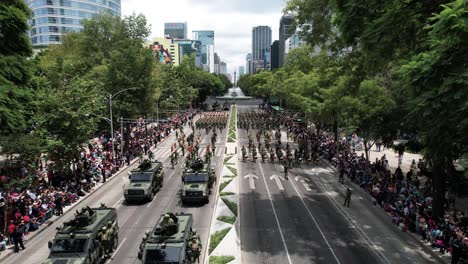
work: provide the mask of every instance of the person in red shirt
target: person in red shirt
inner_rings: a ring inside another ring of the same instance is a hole
[[[15,225],[13,220],[11,220],[9,225],[8,227],[9,241],[11,245],[13,242],[13,234],[15,230],[16,226],[17,225]]]

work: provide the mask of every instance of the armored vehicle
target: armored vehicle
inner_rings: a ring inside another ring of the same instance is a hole
[[[75,213],[75,218],[67,222],[62,226],[57,228],[57,232],[55,238],[48,243],[50,254],[47,260],[42,264],[84,264],[99,263],[110,255],[118,246],[118,229],[117,212],[115,208],[107,208],[104,204],[99,208],[94,208],[84,207],[82,210]]]
[[[209,197],[213,184],[215,181],[215,170],[210,168],[210,163],[205,163],[200,159],[198,159],[189,166],[183,173],[182,178],[183,183],[182,188],[181,199],[183,203],[192,202],[202,202],[209,203]]]
[[[131,171],[129,178],[130,182],[128,187],[124,189],[124,197],[127,202],[138,201],[152,201],[155,193],[161,188],[163,187],[163,183],[164,175],[163,166],[161,162],[157,161],[144,160],[135,170]]]
[[[201,243],[200,238],[192,228],[192,214],[186,214],[182,213],[178,214],[168,213],[161,216],[153,230],[146,232],[141,242],[138,257],[142,262],[144,264],[188,264],[195,263],[199,258],[201,250]]]

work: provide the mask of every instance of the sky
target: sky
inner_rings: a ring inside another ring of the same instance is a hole
[[[166,1],[156,0],[121,0],[122,15],[129,15],[133,13],[141,14],[145,15],[152,29],[151,37],[160,37],[164,36],[164,23],[169,22],[187,22],[188,30],[188,38],[192,37],[192,30],[215,30],[215,50],[223,61],[227,63],[228,73],[233,74],[234,70],[238,72],[239,66],[245,66],[245,58],[247,54],[251,52],[251,48],[252,28],[255,26],[264,25],[272,27],[272,40],[277,40],[279,35],[279,21],[282,15],[282,11],[286,5],[286,0],[170,0]]]

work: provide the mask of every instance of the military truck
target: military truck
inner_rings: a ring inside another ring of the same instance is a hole
[[[115,208],[107,208],[104,204],[99,208],[90,208],[86,206],[80,211],[76,210],[75,218],[63,224],[63,226],[57,228],[57,232],[54,239],[48,242],[48,246],[50,250],[50,254],[48,258],[43,264],[65,264],[69,263],[78,264],[83,264],[100,263],[110,255],[118,246],[118,229],[117,212]],[[103,235],[105,232],[105,240]]]
[[[214,182],[216,178],[215,174],[215,170],[210,168],[210,163],[205,163],[200,159],[198,159],[190,165],[184,172],[182,176],[182,183],[183,181],[181,196],[182,203],[193,202],[202,202],[209,203],[209,196]]]
[[[129,177],[130,182],[128,187],[124,187],[124,197],[127,202],[142,201],[152,201],[156,192],[163,187],[163,183],[164,175],[163,166],[161,162],[157,161],[144,160],[138,167],[137,169],[131,171]]]
[[[147,231],[141,242],[138,257],[142,262],[144,264],[188,264],[195,263],[199,258],[201,250],[201,243],[200,238],[192,228],[192,214],[187,214],[181,213],[177,214],[167,213],[162,215],[155,226],[152,231]],[[197,241],[194,243],[190,240]]]

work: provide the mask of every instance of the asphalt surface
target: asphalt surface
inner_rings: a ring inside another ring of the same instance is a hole
[[[391,218],[371,204],[370,200],[359,190],[354,191],[350,208],[343,207],[345,186],[338,183],[334,171],[323,161],[316,167],[303,165],[289,170],[288,180],[284,179],[284,169],[276,160],[274,165],[269,160],[264,163],[260,160],[253,162],[250,153],[248,160],[239,162],[240,198],[240,235],[242,255],[242,263],[336,263],[341,264],[360,263],[442,263],[431,252],[414,237],[400,231],[391,222]],[[237,137],[239,153],[242,145],[248,146],[247,130],[238,129]],[[254,188],[245,176],[254,174]],[[286,142],[285,130],[281,142]],[[275,179],[273,175],[278,175],[280,184]],[[253,130],[252,134],[255,139],[256,130]]]
[[[181,212],[193,214],[193,226],[201,236],[203,254],[200,258],[200,262],[203,263],[206,253],[211,217],[213,212],[218,180],[213,188],[209,204],[185,206],[181,204],[180,199],[181,176],[183,171],[184,162],[181,154],[178,164],[173,171],[170,162],[170,147],[175,141],[174,133],[157,147],[154,157],[164,163],[165,176],[163,188],[157,193],[151,203],[127,204],[123,199],[123,186],[128,183],[128,176],[127,172],[137,165],[132,166],[119,174],[114,176],[103,186],[90,195],[86,201],[76,207],[77,210],[86,205],[97,208],[103,201],[107,206],[117,207],[119,226],[119,246],[111,258],[105,263],[120,263],[124,264],[141,263],[137,256],[141,240],[146,230],[152,229],[161,215],[167,212]],[[53,238],[56,232],[55,228],[73,217],[74,210],[70,210],[45,230],[26,243],[26,250],[13,254],[1,261],[6,264],[33,264],[40,263],[48,257],[49,253],[47,242]],[[215,155],[212,159],[212,164],[216,169],[217,178],[221,170],[227,134],[227,129],[224,129],[222,134],[218,134]],[[198,130],[202,136],[200,152],[205,152],[205,146],[210,143],[211,133],[207,135],[204,131]],[[186,134],[191,130],[185,127]]]
[[[288,180],[284,179],[284,173],[281,165],[258,161],[254,163],[249,155],[249,160],[239,162],[240,212],[238,221],[242,254],[241,263],[267,263],[281,264],[318,263],[358,264],[377,263],[443,263],[434,254],[415,237],[400,231],[383,211],[373,206],[366,194],[354,188],[350,209],[342,206],[345,185],[337,184],[337,178],[333,170],[323,161],[317,166],[302,165],[289,171]],[[194,217],[194,225],[201,237],[203,245],[203,253],[200,259],[200,264],[205,262],[210,223],[212,217],[217,186],[213,187],[209,205],[182,206],[179,195],[183,162],[181,158],[174,171],[170,167],[170,146],[176,141],[173,133],[169,138],[158,146],[155,156],[164,163],[165,171],[164,187],[159,191],[151,203],[139,204],[126,204],[123,200],[123,186],[128,183],[127,173],[131,168],[111,178],[108,183],[93,193],[86,201],[78,205],[76,210],[86,205],[99,206],[101,202],[117,208],[120,228],[118,249],[107,263],[141,263],[137,258],[139,244],[146,230],[152,229],[162,213],[169,212],[179,212],[192,213]],[[5,264],[40,263],[50,254],[46,243],[55,236],[55,227],[72,218],[75,210],[71,210],[45,230],[26,243],[27,249],[2,260]],[[222,167],[227,128],[218,136],[216,153],[212,159],[218,178]],[[237,138],[238,150],[248,142],[246,130],[238,130]],[[206,135],[205,131],[200,131],[203,139],[200,150],[203,154],[206,146],[210,141],[211,134]],[[256,108],[256,102],[252,100],[248,107]],[[253,175],[252,183],[244,176]],[[284,134],[282,141],[287,141]],[[276,174],[278,178],[270,178]]]

